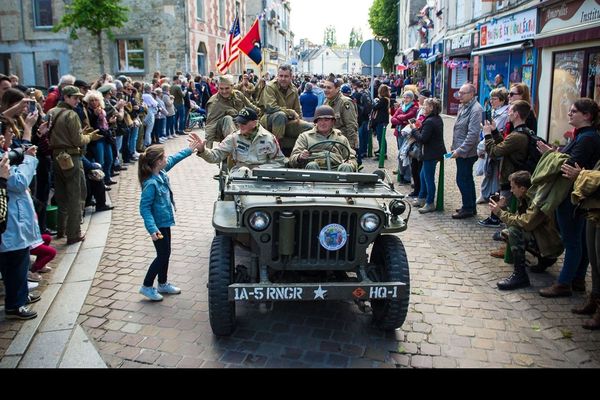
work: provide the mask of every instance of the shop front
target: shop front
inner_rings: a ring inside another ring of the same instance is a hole
[[[503,87],[509,89],[511,84],[521,82],[526,83],[533,95],[536,59],[536,52],[533,46],[533,39],[536,33],[537,9],[533,9],[503,17],[480,26],[480,47],[474,51],[472,55],[480,57],[479,101],[488,112],[490,108],[489,95],[494,88]]]
[[[538,125],[541,131],[540,136],[547,138],[550,142],[559,145],[565,144],[572,128],[568,123],[568,111],[573,102],[582,97],[590,97],[600,104],[600,0],[571,0],[569,1],[547,1],[541,4],[539,10],[540,29],[536,39],[536,47],[540,48],[539,110]]]
[[[431,91],[434,97],[441,98],[442,94],[443,70],[443,41],[441,41],[433,44],[432,49],[429,55],[425,60],[427,67],[428,87]]]
[[[475,35],[472,33],[461,33],[445,40],[443,63],[445,74],[446,88],[443,100],[443,108],[446,113],[450,115],[457,115],[460,104],[457,93],[462,85],[470,81],[472,68],[470,54],[475,45]]]

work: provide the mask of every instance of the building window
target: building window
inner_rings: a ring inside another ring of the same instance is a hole
[[[462,24],[467,20],[466,11],[465,0],[457,0],[456,5],[456,26],[460,26]]]
[[[204,10],[204,0],[196,0],[196,18],[200,20],[204,20],[205,19]]]
[[[201,42],[199,46],[198,45],[197,56],[197,63],[198,73],[203,76],[207,75],[207,63],[206,65],[207,57],[207,50],[204,42]]]
[[[225,26],[225,15],[226,11],[225,6],[225,0],[219,0],[219,27],[224,28]]]
[[[53,26],[52,15],[52,0],[34,0],[33,2],[34,10],[33,8],[34,16],[34,23],[36,28],[45,27],[49,27]]]
[[[123,39],[121,40],[117,40],[118,66],[118,70],[121,72],[145,72],[144,48],[142,39]]]
[[[45,87],[49,87],[53,85],[58,85],[59,81],[59,73],[58,68],[59,64],[58,61],[51,60],[53,61],[44,61],[43,65],[44,71]]]

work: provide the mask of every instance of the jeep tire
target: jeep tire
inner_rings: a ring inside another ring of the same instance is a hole
[[[228,301],[228,286],[233,282],[234,264],[234,247],[231,237],[222,235],[214,236],[211,246],[209,265],[208,290],[209,310],[209,318],[211,327],[214,334],[218,336],[228,336],[232,334],[235,328],[235,301]]]
[[[371,300],[371,307],[373,311],[373,321],[380,328],[384,330],[393,330],[402,326],[406,318],[409,303],[410,291],[410,286],[409,267],[405,249],[402,242],[398,237],[390,235],[381,235],[375,241],[371,253],[370,263],[375,266],[376,272],[380,282],[403,282],[407,285],[402,297],[395,299],[391,299]]]

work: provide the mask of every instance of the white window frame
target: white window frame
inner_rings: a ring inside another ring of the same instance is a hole
[[[205,4],[204,0],[196,0],[196,19],[199,20],[204,21],[205,19]]]
[[[33,14],[33,24],[35,29],[49,29],[53,27],[53,20],[54,14],[53,16],[52,1],[50,0],[47,1],[50,3],[50,16],[51,21],[52,21],[50,25],[38,25],[39,19],[39,1],[41,0],[33,0],[32,4]]]
[[[133,74],[141,74],[145,73],[146,69],[146,52],[144,38],[139,38],[129,37],[127,38],[120,38],[116,39],[117,65],[117,70],[121,72]],[[129,53],[138,53],[143,55],[144,65],[142,69],[132,69],[129,64]],[[142,49],[138,49],[128,50],[128,41],[138,40],[142,41]],[[121,68],[121,55],[119,51],[119,42],[125,42],[125,50],[124,54],[125,58],[124,62],[125,68]]]
[[[226,4],[225,0],[218,0],[219,2],[219,8],[218,23],[220,28],[226,28],[225,24],[226,24],[225,18],[226,12]]]

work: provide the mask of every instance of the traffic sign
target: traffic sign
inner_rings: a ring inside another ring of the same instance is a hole
[[[375,65],[380,64],[384,57],[384,48],[381,42],[374,39],[370,39],[362,43],[359,52],[361,61],[367,65]]]

